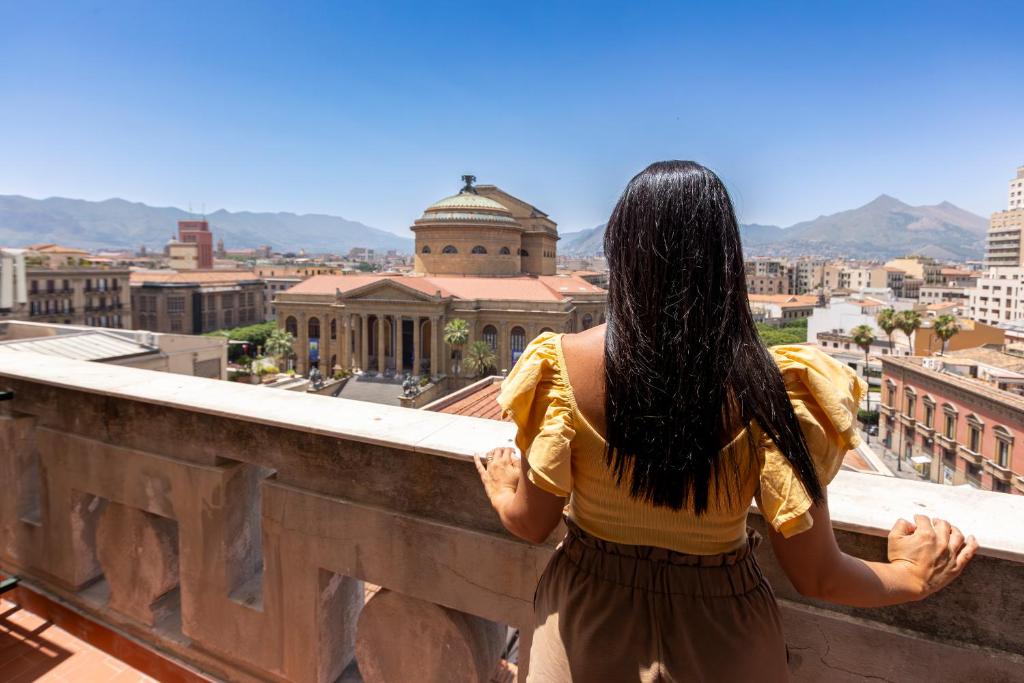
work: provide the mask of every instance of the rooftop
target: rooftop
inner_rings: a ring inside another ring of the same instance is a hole
[[[132,270],[130,280],[132,285],[140,285],[148,283],[173,284],[227,284],[252,281],[261,279],[252,271],[202,270],[177,271],[161,270]]]
[[[30,352],[50,356],[89,361],[108,361],[149,354],[159,353],[159,349],[106,332],[97,330],[25,339],[5,340],[0,339],[0,353]]]
[[[925,365],[923,357],[911,356],[904,357],[882,356],[883,369],[887,366],[893,366],[910,370],[966,391],[980,397],[988,399],[1018,411],[1024,411],[1024,397],[1011,392],[1002,390],[983,380],[943,371]],[[962,362],[968,364],[979,362],[965,357]],[[931,357],[929,361],[941,361],[942,357]]]
[[[431,296],[436,295],[468,300],[476,299],[538,301],[561,301],[575,294],[604,294],[605,290],[589,283],[579,277],[566,275],[546,276],[486,277],[387,275],[318,275],[310,278],[287,290],[286,294],[334,295],[338,291],[345,293],[385,281],[393,282]]]

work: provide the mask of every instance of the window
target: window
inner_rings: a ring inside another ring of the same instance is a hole
[[[913,418],[915,414],[916,402],[916,395],[909,387],[905,392],[905,414],[909,417]]]
[[[297,323],[296,319],[292,316],[287,316],[285,323],[285,331],[295,337],[297,336]]]
[[[997,454],[996,463],[1001,467],[1009,469],[1010,464],[1010,444],[1006,441],[1002,439],[997,439]]]
[[[1012,450],[1013,436],[1005,427],[998,425],[993,429],[996,440],[996,464],[1001,467],[1008,469],[1010,468]]]
[[[497,336],[498,338],[497,329],[492,325],[488,325],[483,328],[482,335],[483,339],[490,347],[493,351],[497,352]]]
[[[332,318],[330,322],[330,339],[334,341],[337,337],[337,320]],[[332,368],[334,364],[332,361]]]
[[[528,251],[524,249],[520,249],[519,251],[519,255],[521,256],[528,257],[529,255]]]
[[[956,424],[956,415],[948,412],[945,414],[944,435],[947,439],[955,440]]]
[[[499,251],[499,255],[510,255],[511,253],[510,249],[508,247],[502,246]]]
[[[425,254],[429,254],[431,253],[431,249],[428,245],[424,245],[421,250],[421,253]]]
[[[39,294],[38,280],[30,280],[30,294]]]
[[[474,254],[487,254],[486,248],[481,245],[477,245],[472,248],[471,253]]]
[[[969,433],[968,446],[970,451],[978,452],[980,451],[981,437],[981,431],[975,425],[969,425]]]
[[[510,335],[511,359],[513,364],[518,360],[525,348],[526,342],[526,335],[525,330],[521,327],[517,326],[512,328]]]
[[[170,321],[170,328],[171,332],[182,332],[182,320],[179,318],[172,318]]]
[[[320,323],[318,318],[314,317],[309,319],[307,326],[308,337],[311,339],[318,339],[320,336]]]
[[[586,330],[593,326],[593,319],[592,315],[588,313],[583,316],[582,323],[582,329]]]
[[[221,294],[221,304],[222,308],[227,309],[233,308],[235,301],[235,297],[234,293]]]
[[[223,314],[223,321],[224,327],[229,328],[234,325],[234,317],[233,310],[225,310]]]
[[[47,280],[46,283],[46,292],[51,294],[54,293],[55,287],[55,281],[53,280]]]
[[[457,254],[458,250],[452,245],[446,245],[442,250],[442,254]]]
[[[934,404],[926,401],[925,406],[924,425],[929,428],[933,428],[934,412]]]
[[[179,296],[167,297],[167,311],[169,315],[181,315],[184,313],[185,305],[184,297]]]

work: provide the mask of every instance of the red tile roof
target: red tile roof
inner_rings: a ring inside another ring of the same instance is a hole
[[[261,279],[254,273],[250,271],[154,271],[137,270],[131,273],[130,280],[132,284],[153,283],[181,283],[220,284]]]
[[[496,381],[491,384],[480,389],[442,408],[438,412],[497,420],[502,420],[501,411],[496,399],[501,387],[500,381]]]
[[[429,295],[438,294],[463,299],[519,300],[528,301],[560,301],[575,294],[603,293],[605,291],[575,276],[547,276],[535,277],[527,276],[505,277],[419,276],[395,275],[320,275],[309,278],[286,291],[290,294],[334,294],[336,290],[347,292],[384,280],[389,280]]]

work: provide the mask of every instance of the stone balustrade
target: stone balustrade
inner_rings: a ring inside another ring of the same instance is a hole
[[[218,678],[239,681],[430,681],[483,681],[492,672],[504,646],[505,627],[530,624],[532,592],[554,545],[534,546],[507,535],[485,501],[470,455],[512,441],[511,424],[265,389],[248,385],[24,354],[0,358],[0,390],[13,390],[14,398],[0,406],[0,571],[20,574],[28,586]],[[1019,679],[1024,671],[1024,498],[844,472],[830,488],[830,503],[840,544],[863,557],[884,558],[886,532],[895,518],[919,513],[949,518],[977,535],[983,551],[954,586],[924,601],[880,610],[838,608],[797,596],[763,543],[760,557],[781,601],[794,680],[991,681]],[[520,675],[528,668],[526,642],[522,643]],[[368,583],[382,588],[366,601]]]

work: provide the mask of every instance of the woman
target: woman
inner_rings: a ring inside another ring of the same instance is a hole
[[[850,369],[809,346],[767,348],[760,342],[748,307],[744,267],[736,217],[726,189],[716,174],[694,162],[656,162],[632,179],[615,208],[605,231],[605,253],[610,267],[608,324],[573,335],[543,334],[532,342],[505,381],[497,401],[518,426],[517,446],[526,456],[518,460],[510,449],[496,449],[476,463],[490,500],[508,531],[536,544],[545,541],[565,514],[568,532],[537,585],[529,681],[786,681],[786,652],[777,605],[752,553],[760,538],[744,524],[751,499],[756,499],[778,561],[796,589],[804,595],[844,605],[875,607],[922,599],[955,579],[976,552],[976,541],[945,521],[916,515],[914,523],[899,519],[888,536],[888,562],[869,562],[846,555],[837,546],[831,526],[825,487],[839,470],[845,452],[859,444],[854,418],[865,387]]]

